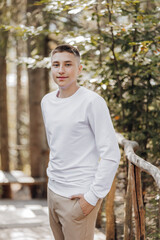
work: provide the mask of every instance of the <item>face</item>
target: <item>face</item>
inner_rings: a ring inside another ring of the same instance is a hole
[[[53,79],[55,82],[59,87],[60,88],[65,88],[65,89],[77,84],[77,79],[82,69],[82,65],[80,65],[78,57],[77,58],[74,54],[67,52],[57,52],[59,53],[55,53],[52,57],[52,63],[51,70]]]

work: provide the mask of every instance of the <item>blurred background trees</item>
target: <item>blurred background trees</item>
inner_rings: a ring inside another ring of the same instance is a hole
[[[159,72],[160,66],[160,2],[156,0],[146,0],[142,1],[134,0],[76,0],[66,0],[62,1],[54,0],[38,0],[34,1],[26,0],[1,0],[0,5],[0,109],[0,119],[1,169],[7,171],[11,169],[20,169],[30,174],[34,177],[44,177],[48,159],[48,151],[40,108],[40,102],[43,95],[56,88],[50,76],[50,62],[49,55],[52,49],[59,44],[68,43],[77,46],[82,56],[83,72],[79,79],[79,83],[98,92],[106,99],[116,129],[129,139],[135,140],[140,144],[139,155],[159,167],[160,159],[160,78]],[[144,173],[143,180],[143,192],[147,188],[154,189],[152,179],[147,179]],[[38,194],[39,189],[33,189],[33,197]]]

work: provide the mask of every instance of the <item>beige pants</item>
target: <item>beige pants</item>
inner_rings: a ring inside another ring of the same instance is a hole
[[[50,224],[55,240],[93,240],[94,238],[94,231],[97,214],[99,209],[102,202],[102,199],[99,200],[96,205],[94,209],[86,216],[85,217],[81,209],[78,199],[71,200],[68,198],[66,198],[56,194],[49,189],[48,190],[48,198],[49,216]]]

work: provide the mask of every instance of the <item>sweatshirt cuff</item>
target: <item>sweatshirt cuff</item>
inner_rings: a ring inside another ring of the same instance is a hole
[[[84,199],[90,204],[94,206],[96,205],[96,204],[99,199],[93,192],[89,191],[88,192],[84,194]]]

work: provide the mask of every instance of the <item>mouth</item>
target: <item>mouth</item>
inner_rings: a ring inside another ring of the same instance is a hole
[[[67,78],[68,77],[60,76],[62,77],[56,77],[60,80],[63,80]]]

